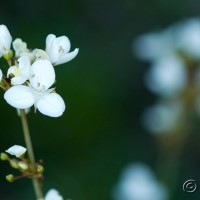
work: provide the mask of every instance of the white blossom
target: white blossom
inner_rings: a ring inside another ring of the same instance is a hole
[[[184,106],[178,101],[174,101],[168,102],[162,101],[146,109],[143,115],[142,119],[142,123],[147,130],[154,134],[159,134],[168,133],[172,130],[176,129],[179,124],[180,120],[181,120],[181,116],[183,116],[184,110]]]
[[[138,37],[133,43],[133,53],[138,57],[141,59],[150,61],[154,61],[158,59],[165,58],[171,56],[173,56],[175,52],[173,36],[173,29],[169,29],[161,32],[156,32],[148,33]]]
[[[191,58],[200,59],[200,19],[198,18],[192,18],[192,19],[184,21],[181,22],[176,25],[176,31],[174,35],[174,37],[176,40],[175,44],[177,49],[185,53],[191,57]]]
[[[63,200],[63,198],[56,189],[50,189],[45,196],[44,200]]]
[[[27,149],[22,146],[18,145],[15,145],[6,150],[6,152],[17,157],[19,157],[25,153]]]
[[[5,92],[4,97],[7,102],[7,103],[16,108],[21,109],[25,109],[30,107],[33,105],[43,114],[52,117],[58,117],[62,115],[65,109],[65,104],[61,96],[54,92],[54,89],[49,89],[53,84],[55,81],[55,72],[53,67],[49,60],[38,60],[32,64],[31,67],[31,78],[29,79],[30,83],[28,86],[22,85],[14,86],[9,89]]]
[[[5,25],[0,25],[0,56],[1,58],[3,54],[8,54],[10,50],[12,39],[12,38],[9,31]]]
[[[29,79],[30,75],[30,67],[31,65],[30,60],[28,56],[23,56],[19,58],[18,61],[19,64],[14,66],[12,66],[8,69],[7,76],[8,78],[10,74],[11,75],[15,75],[13,76],[15,77],[11,78],[11,81],[12,85],[17,85],[22,84],[27,80]]]
[[[178,58],[176,57],[166,57],[168,58],[159,59],[155,61],[147,73],[145,77],[145,82],[148,88],[155,93],[164,97],[170,97],[176,95],[177,95],[186,87],[188,78],[187,76],[187,72],[185,64]]]
[[[121,178],[119,182],[113,191],[113,200],[167,200],[168,196],[167,190],[166,189],[164,185],[157,180],[150,168],[149,168],[145,165],[139,163],[137,164],[133,164],[128,166],[122,173]]]
[[[61,36],[56,38],[56,36],[52,34],[49,34],[46,39],[46,51],[52,64],[55,65],[63,64],[64,63],[72,60],[78,53],[79,49],[77,47],[74,51],[70,52],[69,53],[71,46],[70,42],[67,36]]]

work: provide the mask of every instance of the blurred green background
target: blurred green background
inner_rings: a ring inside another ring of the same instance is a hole
[[[79,54],[73,61],[56,67],[57,84],[56,84],[57,92],[64,98],[68,108],[62,117],[56,119],[44,116],[38,112],[29,114],[28,117],[36,158],[44,160],[45,170],[44,189],[45,193],[52,187],[58,189],[62,196],[76,200],[110,200],[112,189],[119,179],[121,171],[127,164],[137,161],[143,162],[154,168],[158,150],[154,138],[143,129],[140,124],[142,111],[157,98],[147,90],[143,83],[143,75],[148,66],[135,58],[131,52],[131,44],[134,38],[140,34],[165,27],[170,24],[182,19],[200,14],[200,2],[196,0],[114,0],[107,1],[103,0],[80,0],[74,1],[64,0],[34,1],[26,0],[2,1],[0,7],[0,24],[5,24],[14,38],[20,37],[27,42],[29,48],[40,48],[44,49],[46,36],[50,33],[57,35],[68,35],[73,48],[80,48]],[[190,136],[181,165],[181,172],[175,194],[175,199],[200,199],[200,193],[198,189],[192,196],[182,192],[182,183],[188,178],[195,178],[200,184],[200,147],[199,143],[200,137],[199,130],[194,130],[194,134]],[[14,144],[24,145],[20,119],[16,114],[16,110],[8,105],[3,98],[3,92],[1,92],[0,104],[1,108],[1,133],[0,148],[1,152]],[[13,171],[8,167],[8,163],[0,162],[0,200],[34,200],[34,194],[30,180],[23,179],[11,184],[5,181],[4,176]],[[3,64],[2,69],[6,69]]]

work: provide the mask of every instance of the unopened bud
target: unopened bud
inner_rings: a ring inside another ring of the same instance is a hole
[[[2,161],[3,160],[4,161],[8,159],[8,155],[5,153],[1,153],[0,157]]]
[[[43,173],[44,171],[44,167],[42,165],[38,165],[37,168],[37,172],[39,173]]]
[[[11,168],[12,167],[16,169],[18,169],[19,168],[18,163],[16,160],[12,159],[10,161]]]
[[[14,175],[10,174],[6,176],[6,180],[9,182],[13,182],[14,180]]]
[[[27,170],[28,169],[28,165],[25,163],[21,161],[19,163],[18,161],[18,166],[23,170]]]

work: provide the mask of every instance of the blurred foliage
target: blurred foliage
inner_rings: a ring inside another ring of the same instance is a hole
[[[118,180],[121,171],[126,164],[136,161],[143,161],[154,167],[158,149],[153,138],[144,131],[140,124],[141,112],[156,99],[143,85],[143,73],[147,66],[135,59],[131,53],[131,44],[135,36],[139,34],[164,27],[183,18],[200,14],[200,2],[196,0],[181,0],[135,0],[115,1],[97,0],[73,1],[65,0],[34,1],[26,0],[14,1],[2,1],[0,8],[0,24],[5,24],[9,29],[13,38],[20,37],[27,42],[29,48],[39,47],[44,49],[46,34],[53,33],[58,36],[67,34],[72,44],[72,49],[79,47],[80,52],[76,59],[61,66],[56,66],[57,84],[57,91],[65,99],[68,108],[62,118],[54,119],[44,116],[39,113],[32,113],[28,116],[36,157],[44,159],[45,169],[44,192],[53,187],[58,189],[65,198],[85,200],[104,200],[111,199],[111,190]],[[1,133],[0,148],[2,152],[13,144],[24,145],[20,119],[16,114],[15,109],[11,108],[4,100],[1,91]],[[185,151],[181,166],[181,176],[179,180],[179,187],[176,191],[176,199],[188,199],[188,195],[182,192],[182,183],[187,179],[193,177],[200,182],[199,169],[200,164],[199,153],[199,130],[196,130],[189,140],[188,147]],[[17,199],[34,199],[31,182],[27,180],[20,180],[12,184],[5,182],[4,176],[11,172],[6,163],[0,162],[0,199],[6,200]],[[189,197],[199,199],[200,191]],[[5,63],[0,66],[5,67]]]

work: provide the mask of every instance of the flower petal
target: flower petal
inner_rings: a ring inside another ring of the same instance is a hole
[[[66,36],[59,36],[61,37],[57,37],[55,40],[57,44],[58,48],[59,46],[59,50],[60,52],[58,53],[63,54],[68,53],[70,51],[71,45],[69,38]],[[63,53],[62,51],[63,49]]]
[[[46,51],[49,51],[54,40],[55,40],[56,36],[53,34],[49,34],[46,39]]]
[[[48,60],[38,60],[32,64],[31,69],[31,73],[33,76],[30,80],[31,85],[37,90],[39,91],[43,90],[47,90],[55,81],[55,72],[53,67],[50,61]]]
[[[0,71],[0,82],[2,80],[3,74],[1,68]]]
[[[17,157],[19,157],[25,153],[27,149],[22,146],[18,145],[15,145],[9,148],[9,149],[4,152],[6,152]]]
[[[34,103],[35,100],[33,94],[32,95],[32,91],[29,87],[22,85],[17,85],[19,86],[14,86],[7,90],[4,95],[4,99],[8,102],[7,103],[16,108],[23,109],[25,109],[31,107]]]
[[[52,34],[49,34],[46,39],[46,51],[48,55],[51,62],[52,63],[58,62],[57,61],[59,58],[59,48],[55,40],[56,38],[56,36]]]
[[[20,85],[24,83],[27,79],[27,77],[22,75],[18,75],[20,76],[13,77],[11,80],[11,84],[14,85]]]
[[[7,72],[7,79],[11,73],[12,74],[14,75],[14,73],[17,69],[17,67],[16,66],[13,66],[9,67],[9,68]]]
[[[45,196],[45,199],[43,200],[63,200],[63,198],[56,189],[50,189]]]
[[[48,116],[53,117],[58,117],[62,115],[65,109],[65,104],[61,96],[56,93],[49,93],[45,95],[40,99],[38,101],[36,104],[36,106],[41,113]]]
[[[55,66],[60,64],[64,64],[63,63],[71,61],[72,59],[76,57],[79,51],[79,50],[77,47],[75,50],[69,53],[63,55],[59,57],[58,63],[57,61],[54,65],[55,65]]]
[[[5,25],[0,25],[0,41],[2,49],[1,50],[3,54],[7,54],[9,52],[12,40],[12,38],[9,31]]]

